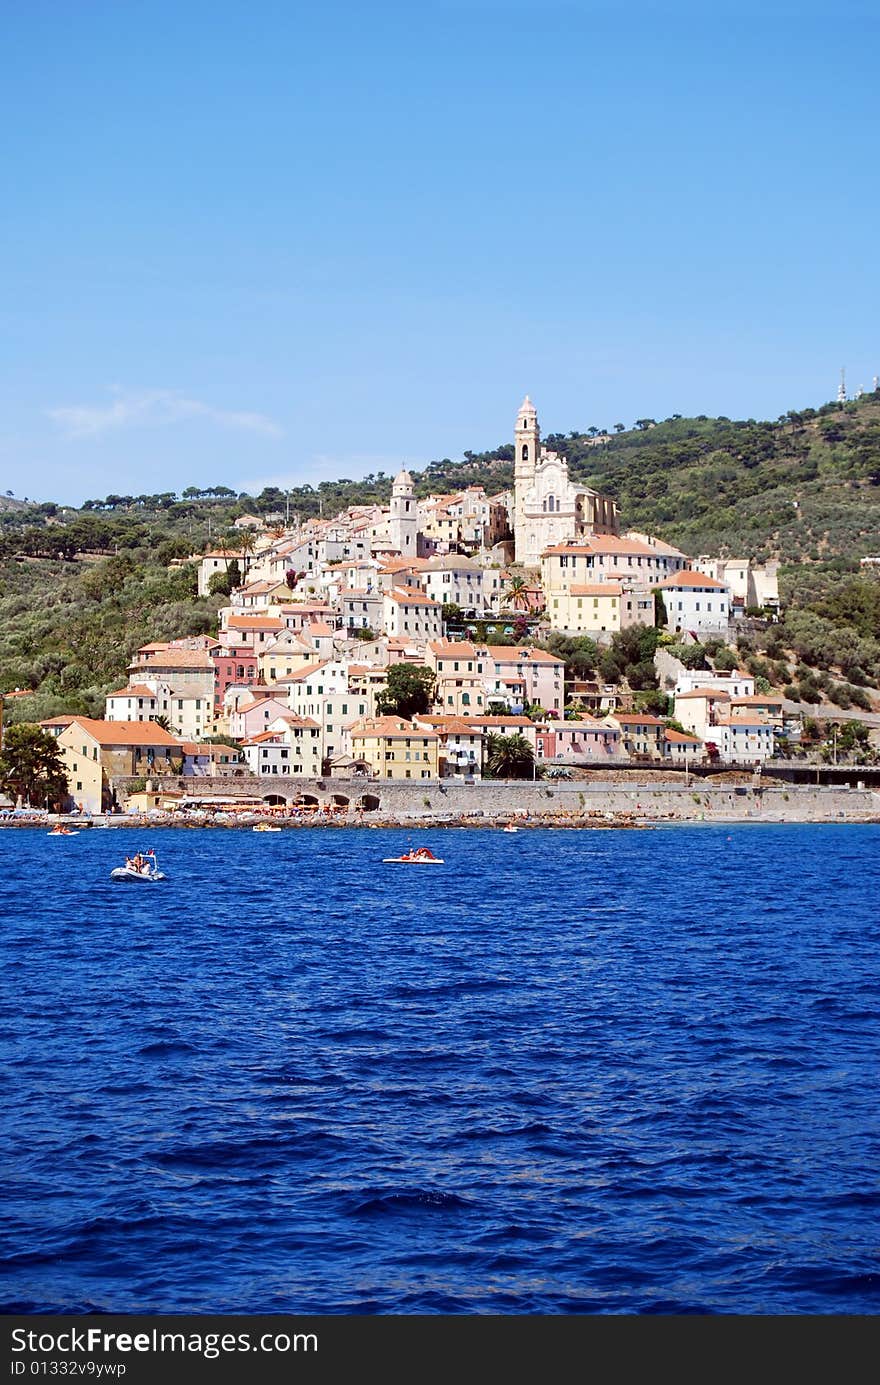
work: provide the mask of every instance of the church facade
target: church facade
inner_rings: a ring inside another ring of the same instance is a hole
[[[543,549],[565,540],[597,534],[617,534],[619,530],[619,512],[615,500],[570,480],[565,458],[544,448],[540,442],[540,431],[535,407],[527,396],[518,412],[515,427],[514,511],[512,524],[515,548],[515,561],[529,568],[539,568]]]

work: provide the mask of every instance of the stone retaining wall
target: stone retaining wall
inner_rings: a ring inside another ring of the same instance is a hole
[[[249,776],[243,778],[167,779],[151,781],[160,789],[182,789],[192,797],[259,798],[274,795],[292,804],[303,794],[319,804],[361,805],[381,816],[427,817],[472,814],[493,817],[522,813],[546,815],[604,813],[697,819],[704,817],[761,817],[797,820],[880,817],[880,796],[868,789],[798,785],[708,785],[701,781],[690,783],[601,783],[593,781],[557,781],[553,783],[522,781],[486,781],[470,785],[448,781],[404,782],[330,778],[292,782]],[[126,797],[126,780],[117,780],[114,784],[121,802]]]

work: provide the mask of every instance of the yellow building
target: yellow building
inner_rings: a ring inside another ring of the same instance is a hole
[[[435,672],[435,702],[448,715],[480,714],[485,710],[486,700],[485,678],[487,663],[487,654],[468,641],[453,641],[444,639],[428,643],[425,664]]]
[[[176,772],[183,763],[183,749],[175,737],[153,722],[115,722],[78,717],[58,736],[57,743],[67,776],[70,794],[78,808],[97,814],[108,806],[112,795],[112,780],[117,777],[136,776],[159,776]]]
[[[322,655],[301,634],[284,629],[270,646],[263,651],[257,651],[257,664],[259,677],[266,683],[271,683],[315,666],[324,661],[327,655]]]
[[[565,633],[594,635],[604,633],[614,633],[634,624],[653,625],[655,617],[654,595],[648,588],[617,582],[602,582],[590,584],[578,584],[552,592],[547,603],[547,613],[552,628]]]
[[[403,780],[435,779],[439,777],[439,737],[435,732],[391,716],[384,716],[357,722],[350,729],[352,760],[364,762],[375,778]]]

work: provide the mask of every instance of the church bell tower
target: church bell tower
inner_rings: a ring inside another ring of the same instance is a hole
[[[417,557],[418,520],[413,478],[404,467],[393,481],[390,509],[389,536],[390,541],[403,557]]]
[[[514,504],[514,523],[515,559],[523,562],[526,549],[524,502],[525,494],[534,482],[537,463],[540,455],[540,434],[536,409],[527,395],[518,412],[515,427]]]

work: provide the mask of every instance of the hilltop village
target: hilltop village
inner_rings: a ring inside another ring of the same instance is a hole
[[[688,555],[649,534],[623,530],[615,500],[571,481],[565,457],[542,446],[537,410],[527,397],[516,415],[514,489],[489,495],[481,485],[418,499],[408,470],[395,476],[389,505],[355,506],[338,515],[289,524],[244,514],[234,524],[241,542],[192,555],[200,594],[224,592],[217,634],[150,642],[135,652],[126,683],[107,694],[103,719],[62,715],[41,723],[57,739],[74,809],[94,814],[120,805],[119,784],[135,805],[161,807],[194,795],[191,780],[257,777],[271,802],[273,788],[320,779],[445,782],[566,775],[566,766],[647,767],[715,765],[754,768],[778,753],[781,739],[799,736],[798,719],[730,657],[729,633],[750,614],[772,619],[779,603],[775,564]],[[570,653],[581,641],[629,660],[629,680],[580,676]],[[727,655],[694,668],[688,646]]]

